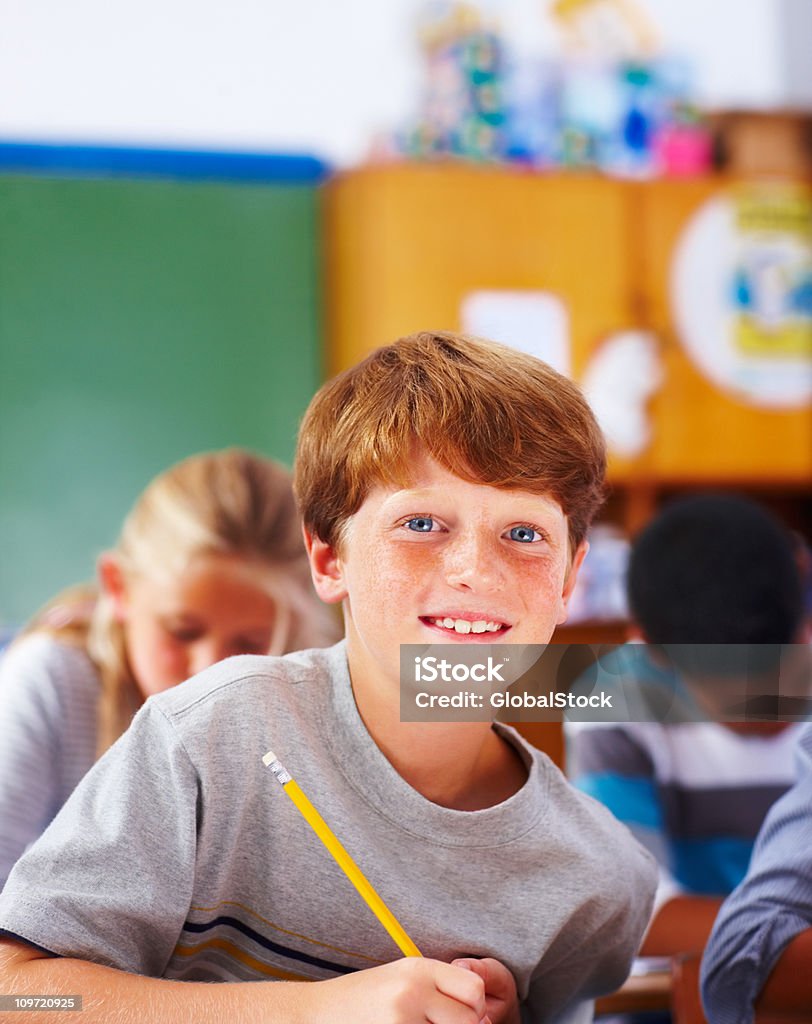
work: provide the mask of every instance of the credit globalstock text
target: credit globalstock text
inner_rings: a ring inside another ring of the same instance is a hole
[[[812,717],[812,656],[808,645],[643,645],[567,644],[529,645],[456,643],[400,646],[401,721],[585,721],[598,722],[643,721],[675,722],[715,720],[730,721],[767,720],[804,721]]]

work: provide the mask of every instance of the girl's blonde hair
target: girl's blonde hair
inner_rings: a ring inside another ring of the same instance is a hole
[[[269,567],[269,589],[278,607],[270,653],[276,654],[333,643],[340,636],[337,620],[312,590],[308,563],[288,471],[274,461],[235,447],[221,451],[194,455],[167,469],[147,486],[125,520],[113,553],[125,575],[146,575],[154,579],[179,578],[197,555],[234,555]],[[63,592],[36,615],[24,632],[46,631],[65,642],[84,647],[101,674],[102,690],[99,706],[97,751],[99,755],[121,735],[144,700],[130,669],[121,622],[117,620],[110,597],[86,585]]]

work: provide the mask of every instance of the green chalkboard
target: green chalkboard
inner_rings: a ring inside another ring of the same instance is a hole
[[[240,444],[290,463],[298,421],[320,378],[320,302],[318,282],[316,188],[309,184],[249,184],[184,181],[0,176],[0,625],[19,623],[62,586],[91,577],[96,555],[114,540],[123,516],[147,481],[170,463],[196,451]]]

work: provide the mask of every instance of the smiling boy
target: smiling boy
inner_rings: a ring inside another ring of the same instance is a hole
[[[321,599],[343,606],[347,640],[334,648],[275,659],[233,658],[148,703],[125,737],[94,770],[45,836],[18,865],[0,899],[4,992],[81,992],[85,1000],[84,1021],[141,1020],[147,1005],[151,1022],[265,1019],[283,1024],[507,1024],[588,1020],[584,1002],[622,982],[647,920],[656,877],[653,861],[601,807],[571,789],[551,763],[507,728],[483,723],[401,723],[399,649],[401,643],[546,643],[565,612],[586,547],[585,531],[601,500],[605,457],[601,434],[577,387],[531,356],[449,334],[419,334],[378,351],[319,391],[301,426],[295,481],[314,581]],[[425,955],[423,959],[399,959],[397,950],[259,763],[272,746]]]

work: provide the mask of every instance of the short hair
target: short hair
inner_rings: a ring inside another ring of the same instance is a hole
[[[791,534],[777,519],[756,503],[739,496],[707,493],[678,500],[667,506],[634,540],[629,561],[627,588],[631,612],[649,642],[656,644],[787,644],[796,640],[804,613],[801,581]]]
[[[326,383],[310,403],[300,430],[294,473],[294,485],[305,525],[311,533],[337,548],[345,522],[358,510],[370,489],[376,484],[408,486],[415,443],[440,464],[464,480],[547,495],[556,500],[567,517],[571,554],[584,538],[592,518],[604,500],[605,442],[594,416],[577,385],[539,359],[495,343],[447,332],[420,332],[372,352],[365,360]]]

